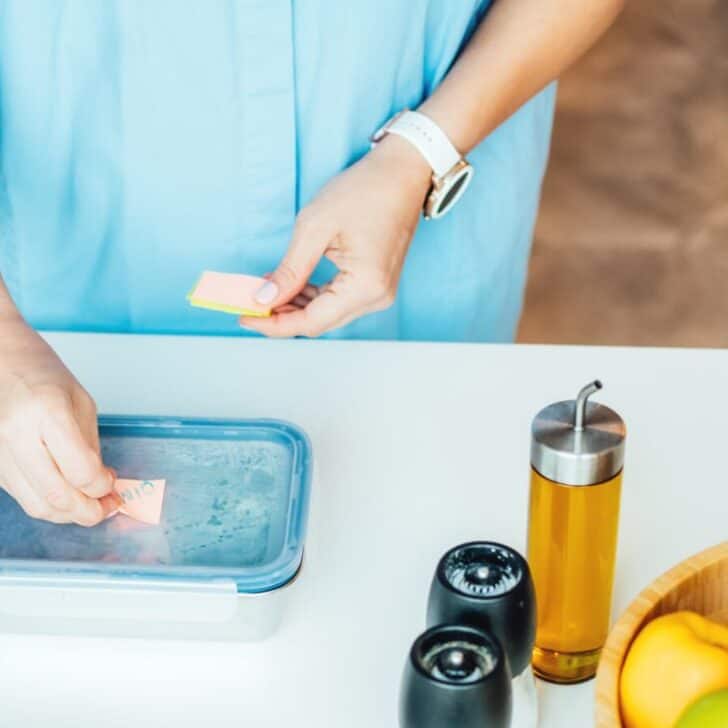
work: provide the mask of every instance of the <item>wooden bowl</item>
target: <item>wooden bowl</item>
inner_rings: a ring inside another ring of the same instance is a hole
[[[597,675],[596,694],[596,728],[623,728],[620,711],[619,690],[619,678],[624,661],[630,646],[642,627],[652,619],[667,613],[683,610],[691,610],[728,624],[728,540],[684,561],[657,579],[640,594],[623,613],[611,631],[603,650]]]

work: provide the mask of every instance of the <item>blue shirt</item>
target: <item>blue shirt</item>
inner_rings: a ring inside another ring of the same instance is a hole
[[[45,329],[242,334],[235,317],[190,308],[184,298],[203,269],[261,274],[273,270],[287,247],[296,213],[331,178],[367,152],[369,135],[398,109],[417,106],[441,81],[488,7],[482,0],[346,0],[208,0],[204,2],[93,0],[0,0],[0,270],[23,314],[34,326]],[[403,271],[396,303],[390,310],[365,317],[330,335],[351,338],[494,341],[512,340],[520,311],[531,238],[548,150],[554,99],[553,85],[529,102],[469,155],[477,174],[458,206],[444,219],[420,223]],[[323,262],[313,280],[326,281],[334,270]]]

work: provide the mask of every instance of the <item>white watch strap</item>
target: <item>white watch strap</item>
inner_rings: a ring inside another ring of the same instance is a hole
[[[455,166],[462,158],[447,136],[437,124],[425,115],[415,111],[405,111],[393,120],[391,124],[386,128],[386,133],[393,133],[406,139],[416,147],[428,162],[436,176],[442,176]]]

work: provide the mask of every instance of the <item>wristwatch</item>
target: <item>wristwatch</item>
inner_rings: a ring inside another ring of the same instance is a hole
[[[424,114],[405,109],[394,116],[371,137],[373,147],[388,134],[395,134],[404,138],[416,147],[433,170],[432,183],[424,204],[424,215],[426,219],[435,219],[441,217],[452,209],[465,191],[471,180],[474,170],[468,161],[460,155],[447,136],[437,124]]]

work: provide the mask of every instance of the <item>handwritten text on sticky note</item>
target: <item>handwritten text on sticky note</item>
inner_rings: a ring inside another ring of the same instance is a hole
[[[114,489],[124,502],[119,512],[142,522],[155,525],[160,522],[165,488],[166,484],[165,480],[148,480],[116,479]]]

